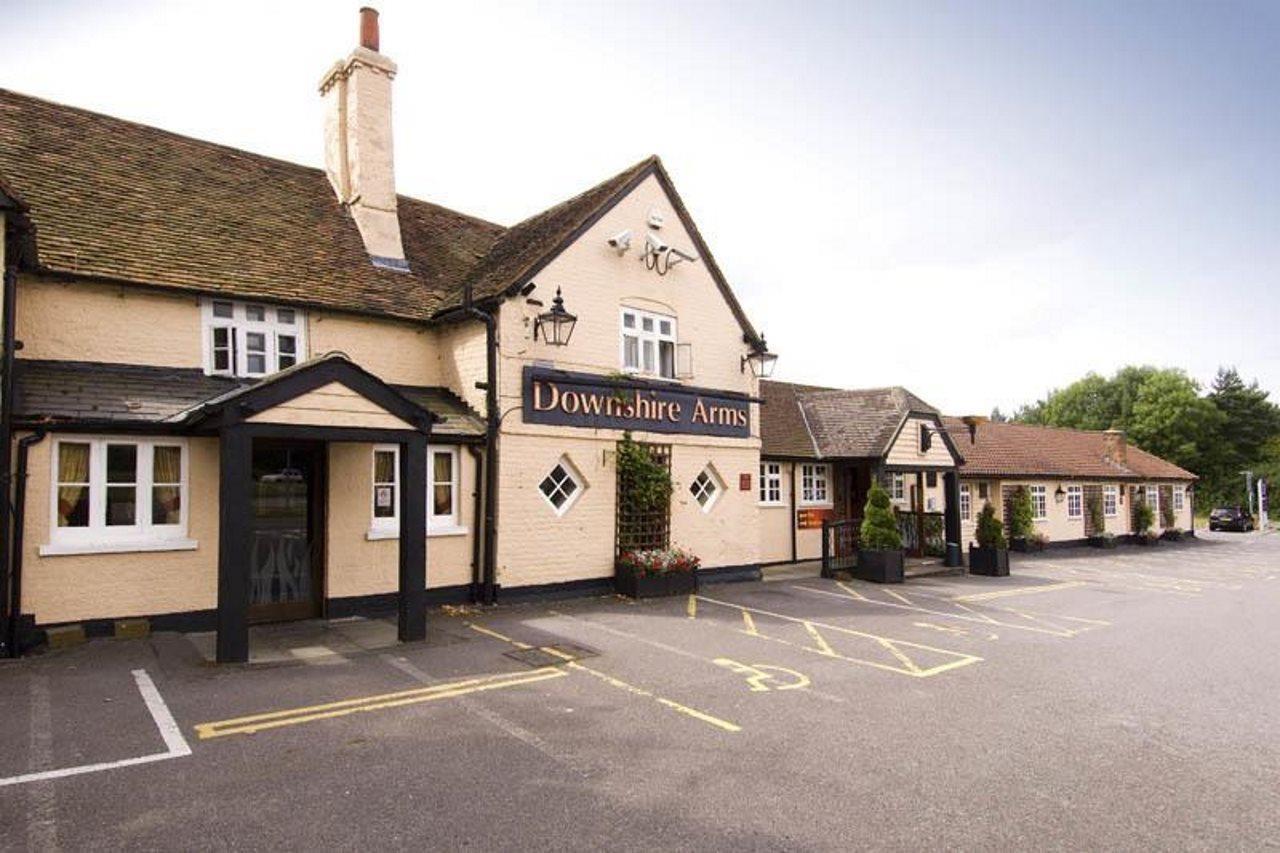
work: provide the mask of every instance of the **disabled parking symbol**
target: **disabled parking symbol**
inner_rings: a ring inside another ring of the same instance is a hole
[[[784,667],[762,664],[749,665],[724,657],[713,660],[715,664],[723,667],[745,678],[751,692],[762,692],[791,690],[805,687],[810,684],[810,679],[801,673]]]

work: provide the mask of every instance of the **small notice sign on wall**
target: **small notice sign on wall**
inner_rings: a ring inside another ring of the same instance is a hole
[[[375,492],[375,503],[378,508],[391,508],[393,500],[393,488],[389,486],[377,486]]]
[[[739,486],[740,491],[751,491],[752,485],[752,477],[750,473],[740,473]]]
[[[800,509],[797,515],[798,522],[797,525],[798,529],[810,529],[821,528],[824,520],[834,519],[834,511],[831,509]]]

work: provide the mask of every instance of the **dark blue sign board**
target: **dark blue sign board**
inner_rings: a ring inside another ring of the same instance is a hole
[[[750,397],[732,392],[694,388],[622,377],[618,378],[526,366],[523,373],[523,418],[526,423],[741,438],[750,438]]]

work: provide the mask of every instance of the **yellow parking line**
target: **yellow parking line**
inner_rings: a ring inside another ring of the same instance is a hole
[[[1029,594],[1035,594],[1056,591],[1089,585],[1083,581],[1064,581],[1058,583],[1036,586],[1023,587],[957,596],[950,600],[958,602],[975,601],[983,601]]]
[[[817,650],[828,656],[835,656],[836,654],[831,647],[818,631],[812,623],[805,621],[803,625],[814,640],[817,646]]]
[[[883,592],[893,597],[902,603],[911,606],[915,604],[904,596],[886,587],[881,589]]]
[[[564,666],[568,669],[588,674],[614,687],[635,695],[653,699],[665,707],[728,732],[736,733],[742,730],[738,725],[658,695],[648,690],[628,683],[611,675],[579,663],[569,655],[552,648],[543,648],[546,652],[565,661]],[[525,649],[533,648],[532,646],[475,623],[468,623],[473,630],[486,635],[506,642],[518,648]]]
[[[253,734],[259,731],[338,717],[360,712],[379,710],[461,696],[472,693],[521,685],[565,676],[565,672],[554,667],[548,667],[530,672],[505,673],[479,677],[427,687],[275,711],[219,721],[199,724],[194,727],[199,739],[208,739],[236,734]]]
[[[687,608],[687,612],[688,618],[692,619],[696,618],[697,608],[697,603],[696,596],[692,594],[688,595]]]
[[[743,632],[752,635],[757,635],[758,631],[755,625],[754,620],[750,613],[743,609],[742,614],[745,627]]]

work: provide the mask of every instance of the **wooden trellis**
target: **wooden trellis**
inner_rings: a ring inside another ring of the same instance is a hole
[[[617,477],[616,548],[618,553],[639,550],[668,548],[670,540],[670,503],[658,508],[639,510],[635,508],[634,501],[630,499],[632,487],[629,477],[620,468]],[[670,471],[671,463],[671,446],[662,444],[638,444],[654,459]]]

